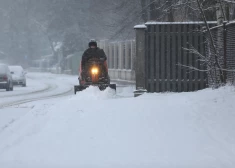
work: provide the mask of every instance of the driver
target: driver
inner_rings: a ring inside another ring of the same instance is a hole
[[[108,60],[107,59],[106,55],[103,49],[98,48],[97,46],[97,42],[95,41],[90,41],[88,45],[89,47],[90,48],[86,49],[82,56],[82,64],[83,68],[84,66],[89,59],[94,58],[98,58],[104,61]]]

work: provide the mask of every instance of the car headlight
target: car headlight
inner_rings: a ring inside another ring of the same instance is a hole
[[[94,67],[91,69],[91,73],[94,74],[98,74],[99,71],[98,68]]]

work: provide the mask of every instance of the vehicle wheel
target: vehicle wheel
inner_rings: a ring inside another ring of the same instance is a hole
[[[13,82],[12,84],[11,91],[13,91],[13,86],[14,88]]]
[[[13,83],[11,83],[11,87],[9,86],[10,87],[9,90],[12,91],[13,91]]]
[[[6,91],[10,91],[10,84],[8,84],[6,88]]]
[[[110,84],[110,77],[108,75],[108,84]]]

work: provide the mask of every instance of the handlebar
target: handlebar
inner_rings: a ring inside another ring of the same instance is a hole
[[[105,61],[105,58],[92,58],[88,59],[88,62],[98,62],[103,61],[101,62]]]

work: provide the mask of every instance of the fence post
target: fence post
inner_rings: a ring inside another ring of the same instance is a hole
[[[136,47],[136,43],[133,39],[133,41],[131,41],[131,65],[130,69],[133,70],[135,70],[135,63],[136,53],[136,49],[135,45]]]
[[[125,59],[124,57],[125,61],[125,67],[124,65],[125,69],[130,69],[129,63],[131,62],[129,62],[130,58],[129,60],[130,56],[130,51],[129,53],[130,49],[130,41],[126,41],[125,44]]]
[[[224,40],[223,38],[224,44],[224,73],[223,71],[224,77],[224,81],[222,82],[226,83],[227,81],[227,71],[226,73],[227,65],[227,33],[226,26],[226,22],[224,22],[223,25],[223,34]]]
[[[109,43],[108,47],[109,51],[108,55],[109,53],[109,66],[108,64],[109,68],[109,69],[113,69],[113,54],[112,47],[112,43]]]
[[[119,60],[118,69],[123,69],[124,65],[124,60],[123,62],[124,54],[123,55],[124,48],[123,44],[125,43],[121,42],[120,42],[118,43],[119,47],[119,54],[118,58]]]
[[[114,45],[114,67],[112,68],[117,69],[118,69],[118,60],[117,62],[118,58],[118,48],[117,43],[112,44]]]
[[[140,95],[146,92],[146,78],[145,73],[146,69],[145,64],[145,52],[146,48],[145,43],[146,43],[145,39],[145,35],[146,27],[145,25],[140,25],[142,26],[136,26],[134,27],[136,31],[136,59],[135,63],[136,67],[135,69],[136,81],[136,90],[134,93],[134,95],[135,97]]]

